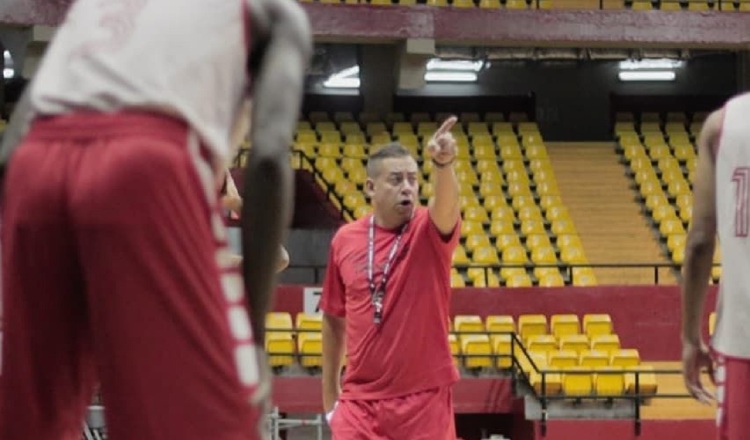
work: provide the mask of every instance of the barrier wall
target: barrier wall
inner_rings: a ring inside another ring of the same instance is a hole
[[[549,316],[556,313],[574,313],[580,315],[588,313],[609,313],[612,318],[623,347],[639,349],[641,358],[648,361],[675,360],[680,359],[680,295],[678,286],[598,286],[586,287],[491,289],[466,288],[454,289],[451,314],[475,314],[483,317],[493,314],[507,314],[516,317],[521,314],[541,313]],[[304,309],[304,286],[279,286],[275,301],[275,310],[286,311],[294,314]],[[707,316],[714,307],[716,294],[716,286],[710,286],[703,326],[707,337]],[[308,293],[308,307],[312,297]]]

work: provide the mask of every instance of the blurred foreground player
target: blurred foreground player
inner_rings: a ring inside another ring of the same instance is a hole
[[[693,217],[686,244],[682,290],[683,302],[682,340],[683,350],[683,370],[686,387],[693,397],[708,404],[714,397],[702,384],[700,376],[704,368],[712,374],[717,386],[716,397],[718,401],[717,420],[720,440],[747,440],[750,430],[750,327],[750,237],[750,133],[746,120],[750,112],[750,93],[730,100],[722,109],[711,114],[705,122],[698,141],[698,161],[693,190],[694,194]],[[717,322],[711,345],[712,353],[704,344],[701,334],[703,309],[711,270],[717,232],[721,243],[723,264],[719,298],[717,304]]]
[[[94,383],[101,381],[110,439],[246,440],[261,438],[261,408],[270,392],[262,348],[264,318],[273,286],[279,248],[290,214],[292,179],[287,156],[300,105],[305,68],[311,49],[308,22],[292,0],[144,0],[122,1],[78,0],[71,8],[14,115],[0,151],[4,173],[3,232],[4,339],[0,436],[3,440],[77,440]],[[231,133],[243,117],[244,102],[251,97],[254,103],[251,137],[254,148],[248,161],[243,218],[244,279],[231,261],[216,190],[231,149]]]

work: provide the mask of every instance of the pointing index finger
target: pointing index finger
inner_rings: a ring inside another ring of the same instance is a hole
[[[439,129],[435,133],[434,137],[437,137],[444,134],[449,132],[457,122],[458,118],[455,116],[451,116],[443,122]]]

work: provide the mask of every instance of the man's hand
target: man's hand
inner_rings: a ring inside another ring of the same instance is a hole
[[[433,163],[439,167],[450,164],[454,161],[457,154],[457,142],[450,131],[457,122],[456,116],[452,116],[446,119],[438,130],[437,130],[428,143],[427,147],[428,153]]]
[[[702,344],[695,344],[684,342],[683,347],[682,359],[683,365],[683,376],[686,388],[691,396],[700,402],[705,404],[709,404],[714,400],[714,396],[705,388],[701,380],[701,371],[706,368],[712,381],[714,380],[714,372],[713,361],[707,348]]]

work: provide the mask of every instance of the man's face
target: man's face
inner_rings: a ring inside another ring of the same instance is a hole
[[[375,176],[368,178],[366,185],[367,195],[371,198],[374,210],[385,220],[391,220],[400,224],[410,219],[418,202],[419,189],[418,176],[418,167],[416,161],[410,156],[387,158],[380,161]]]

